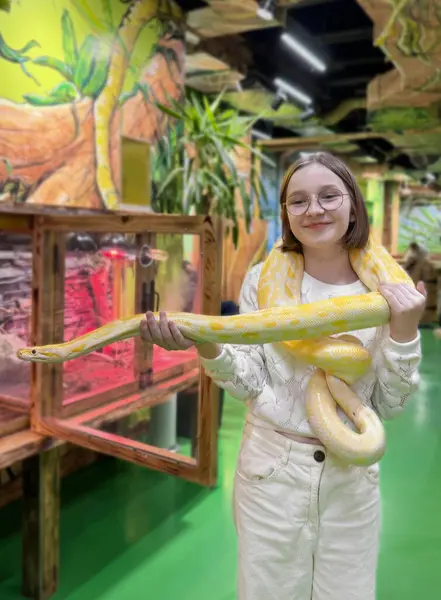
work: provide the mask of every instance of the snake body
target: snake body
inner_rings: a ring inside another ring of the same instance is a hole
[[[369,407],[364,405],[349,387],[371,367],[371,356],[356,338],[346,332],[385,325],[390,319],[389,305],[377,290],[379,282],[414,284],[408,275],[385,249],[371,238],[363,250],[351,250],[349,254],[352,267],[360,279],[371,291],[365,294],[327,299],[304,305],[300,304],[300,294],[303,275],[303,256],[292,252],[282,253],[277,243],[263,264],[258,287],[258,312],[223,317],[173,312],[168,313],[168,318],[176,324],[184,336],[197,342],[229,343],[243,345],[273,343],[280,343],[298,360],[316,367],[307,388],[306,409],[309,420],[316,435],[329,450],[342,460],[350,464],[369,465],[378,461],[385,452],[385,435],[383,426],[377,414]],[[36,362],[63,362],[87,354],[114,342],[138,336],[144,315],[140,314],[129,318],[113,321],[93,331],[65,343],[20,349],[16,354],[22,360]],[[353,431],[342,423],[336,409],[337,403],[357,427],[357,431]],[[153,313],[158,321],[159,313]],[[329,337],[344,333],[339,337]]]

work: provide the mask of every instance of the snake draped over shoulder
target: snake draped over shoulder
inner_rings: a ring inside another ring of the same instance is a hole
[[[347,332],[388,324],[390,316],[388,303],[378,291],[378,283],[403,283],[414,286],[413,281],[382,245],[376,243],[371,235],[365,248],[350,250],[349,255],[354,272],[371,292],[363,294],[322,300],[308,304],[300,304],[301,285],[304,271],[303,255],[292,252],[282,253],[278,242],[264,261],[258,285],[258,312],[228,316],[215,316],[170,312],[167,317],[174,322],[184,336],[197,342],[233,343],[238,345],[279,343],[298,360],[315,367],[307,388],[306,399],[307,415],[315,434],[329,451],[348,464],[370,465],[381,459],[385,450],[385,432],[381,421],[373,409],[364,405],[351,389],[351,385],[371,367],[372,358],[367,349],[363,348],[360,341]],[[20,349],[16,354],[20,359],[33,362],[63,362],[92,352],[114,342],[140,335],[140,324],[145,315],[141,314],[115,321],[65,343]],[[358,429],[354,432],[344,424],[337,412],[338,404]],[[153,315],[159,321],[159,313]]]

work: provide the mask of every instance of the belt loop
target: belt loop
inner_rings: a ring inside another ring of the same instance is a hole
[[[284,451],[283,464],[286,465],[289,461],[293,442],[289,438],[285,438],[284,441]]]

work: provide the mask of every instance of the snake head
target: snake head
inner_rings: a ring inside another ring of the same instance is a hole
[[[36,346],[29,348],[22,348],[17,351],[17,357],[21,360],[28,362],[38,362],[51,363],[60,362],[64,359],[60,355],[59,351],[57,352],[49,346],[40,347]]]

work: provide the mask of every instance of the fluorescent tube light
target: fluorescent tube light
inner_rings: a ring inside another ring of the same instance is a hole
[[[278,88],[305,104],[308,105],[312,103],[312,99],[300,90],[289,84],[280,78],[276,78],[274,81],[274,85]]]
[[[309,50],[289,34],[285,32],[281,36],[281,40],[292,50],[300,56],[307,62],[319,71],[323,73],[326,69],[325,63],[318,58]]]
[[[264,6],[259,6],[258,10],[257,11],[257,16],[263,20],[267,21],[271,21],[274,19],[274,15],[272,7],[273,2],[271,1],[273,0],[266,0],[263,5]]]
[[[251,131],[253,136],[257,137],[255,138],[266,139],[271,139],[271,137],[270,135],[260,131],[261,130],[253,129]]]

